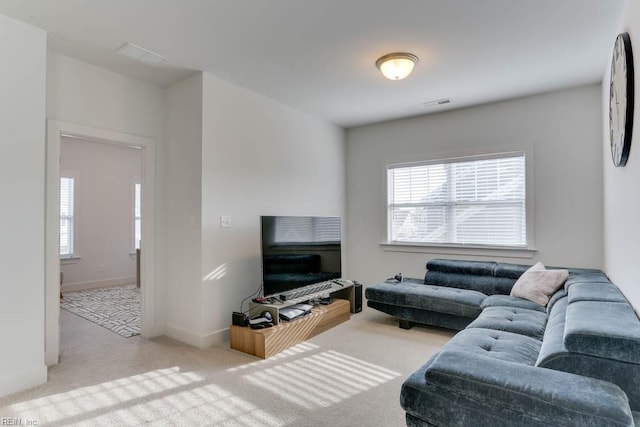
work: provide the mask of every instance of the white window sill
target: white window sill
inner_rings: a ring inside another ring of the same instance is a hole
[[[68,264],[74,264],[78,263],[81,259],[81,257],[77,255],[72,255],[74,256],[70,256],[60,257],[60,260],[61,264],[65,265]]]
[[[502,246],[468,245],[425,244],[417,243],[393,242],[381,242],[380,245],[384,251],[395,252],[424,253],[431,253],[451,255],[476,255],[511,258],[532,258],[538,250],[530,248]]]

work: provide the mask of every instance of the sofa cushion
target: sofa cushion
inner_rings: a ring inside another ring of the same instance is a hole
[[[501,277],[513,279],[517,279],[531,266],[527,265],[505,263],[497,263],[495,273],[495,277]]]
[[[515,297],[508,295],[490,295],[481,303],[481,308],[485,309],[485,308],[497,306],[522,308],[531,310],[545,312],[545,307],[533,302],[523,298]]]
[[[382,283],[370,286],[365,290],[365,295],[368,300],[399,306],[416,308],[468,317],[475,317],[481,312],[480,305],[486,295],[476,291],[426,285],[408,282],[398,284]]]
[[[488,275],[481,275],[454,273],[429,270],[425,275],[424,283],[430,285],[466,289],[479,291],[488,295],[497,294],[509,294],[515,282],[515,279],[500,277],[496,277]]]
[[[628,302],[618,287],[609,282],[603,283],[592,282],[590,283],[578,283],[571,286],[568,293],[570,303],[581,301],[594,301],[617,302]]]
[[[541,305],[546,306],[551,296],[560,288],[567,278],[569,274],[567,270],[547,270],[541,262],[538,262],[521,275],[512,288],[510,295],[527,299],[537,303]]]
[[[563,288],[562,288],[552,295],[546,307],[546,309],[547,313],[551,313],[551,311],[556,303],[567,296],[567,291]]]
[[[496,330],[480,328],[467,328],[454,336],[446,345],[442,351],[461,351],[478,354],[496,359],[528,365],[534,365],[536,361],[541,345],[540,341],[530,337],[514,333]]]
[[[542,340],[544,334],[547,321],[547,314],[543,312],[514,307],[503,307],[495,306],[484,309],[478,318],[471,323],[467,328],[483,328],[511,332]]]
[[[437,271],[447,273],[469,274],[476,275],[482,275],[493,276],[496,268],[497,263],[489,261],[467,261],[459,260],[437,259],[431,259],[426,264],[426,269],[429,271]]]
[[[403,384],[400,399],[401,406],[409,413],[428,423],[419,425],[447,425],[536,426],[560,425],[565,426],[633,426],[633,417],[625,395],[617,386],[600,380],[498,360],[462,351],[448,351],[444,350],[408,378]]]
[[[367,306],[400,319],[410,322],[409,327],[413,324],[422,324],[436,326],[459,331],[465,328],[474,320],[475,316],[469,317],[433,311],[420,308],[407,307],[389,304],[371,300],[367,300]]]
[[[529,268],[529,266],[509,263],[501,263],[489,261],[470,261],[442,259],[432,259],[427,262],[426,267],[427,270],[451,273],[477,275],[482,275],[505,278],[516,279]]]
[[[570,287],[576,284],[583,283],[608,283],[610,282],[606,275],[603,272],[594,270],[590,271],[588,270],[584,272],[575,273],[569,268],[570,275],[564,285],[564,288],[568,291]]]
[[[566,319],[566,310],[568,303],[568,297],[565,295],[557,300],[549,314],[541,348],[538,358],[536,362],[536,366],[545,367],[546,363],[556,355],[567,351],[564,345],[564,334]]]
[[[632,307],[626,302],[586,301],[578,301],[569,304],[567,308],[564,336],[564,344],[568,351],[634,363],[640,363],[640,322]]]
[[[630,407],[634,410],[640,410],[640,388],[636,385],[640,384],[640,365],[589,355],[572,352],[568,351],[564,344],[564,333],[568,298],[564,297],[558,301],[555,308],[551,311],[547,325],[542,346],[535,366],[556,370],[568,372],[600,379],[616,384],[626,393],[629,399]]]

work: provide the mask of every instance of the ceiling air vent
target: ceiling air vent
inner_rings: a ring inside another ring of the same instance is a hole
[[[143,48],[132,43],[126,43],[115,51],[120,54],[149,65],[155,66],[159,65],[168,59],[160,55],[149,50]]]

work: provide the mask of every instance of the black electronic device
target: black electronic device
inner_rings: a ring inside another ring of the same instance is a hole
[[[386,282],[388,283],[395,284],[402,283],[403,279],[402,273],[399,273],[393,277],[387,279]]]
[[[280,309],[279,314],[280,318],[286,321],[290,321],[304,316],[310,314],[313,306],[310,304],[296,304]]]
[[[309,285],[333,280],[341,277],[341,217],[306,216],[261,216],[261,249],[263,296],[279,295],[281,300],[285,300],[288,296],[286,292]]]
[[[318,299],[318,303],[322,305],[328,305],[333,303],[333,298],[329,297],[322,297]]]
[[[353,313],[357,313],[362,311],[362,300],[363,288],[361,283],[354,281],[354,294],[352,310]]]
[[[249,321],[248,317],[243,313],[239,312],[233,312],[232,317],[232,323],[233,325],[242,326],[247,326]]]
[[[259,316],[254,317],[249,320],[249,325],[254,329],[260,329],[273,326],[273,317],[271,313],[267,311],[263,311]]]

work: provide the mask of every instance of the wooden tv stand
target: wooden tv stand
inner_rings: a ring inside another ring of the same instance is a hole
[[[322,292],[323,294],[329,293],[333,299],[333,303],[326,305],[317,305],[312,309],[312,313],[301,318],[288,322],[280,322],[278,309],[315,298],[313,294],[287,301],[282,304],[258,304],[252,303],[250,307],[250,316],[256,316],[265,311],[269,311],[278,324],[270,328],[260,329],[253,329],[247,326],[230,325],[230,345],[232,349],[238,350],[264,359],[268,358],[350,319],[350,313],[355,312],[354,305],[354,289],[353,285],[346,284],[342,287]]]
[[[230,336],[231,348],[265,359],[274,355],[348,320],[350,316],[350,301],[335,298],[333,304],[315,306],[310,314],[290,322],[283,322],[270,328],[260,329],[231,325]]]

